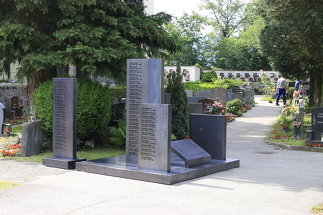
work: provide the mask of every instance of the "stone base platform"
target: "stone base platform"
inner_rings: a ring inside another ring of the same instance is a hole
[[[64,169],[75,169],[75,163],[83,161],[86,161],[86,159],[80,158],[72,159],[62,158],[50,157],[48,158],[44,158],[43,161],[43,165],[51,167],[59,168]]]
[[[145,169],[140,169],[134,164],[126,163],[126,155],[120,156],[100,159],[88,161],[78,162],[76,164],[76,170],[92,173],[137,180],[157,183],[169,185],[188,180],[231,169],[234,168],[238,168],[240,165],[240,161],[237,159],[215,160],[211,160],[211,163],[192,168],[185,168],[185,164],[180,158],[173,154],[172,155],[171,164],[171,169],[170,173],[149,170]]]

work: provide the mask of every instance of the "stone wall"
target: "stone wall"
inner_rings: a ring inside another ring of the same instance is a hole
[[[19,107],[26,107],[28,103],[26,90],[25,89],[26,86],[21,84],[15,83],[0,83],[0,103],[4,104],[5,108],[5,114],[6,118],[10,117],[11,115],[11,98],[15,96],[18,97],[19,103]]]

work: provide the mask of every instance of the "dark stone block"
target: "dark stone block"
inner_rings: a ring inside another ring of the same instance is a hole
[[[188,139],[184,140],[172,141],[171,144],[172,151],[185,162],[185,167],[189,168],[198,166],[212,162],[211,161],[211,155],[204,150],[193,141],[191,139]]]
[[[221,160],[226,160],[226,116],[216,115],[194,114],[190,114],[190,129],[189,135],[191,139],[206,151],[210,154],[212,159]]]
[[[315,140],[321,141],[321,135],[323,132],[323,107],[319,107],[317,108],[313,108],[311,109],[312,113],[312,127],[313,135],[312,139]]]
[[[43,136],[41,126],[41,120],[36,120],[36,121],[25,123],[22,126],[22,156],[30,156],[39,154],[41,152],[43,145]]]

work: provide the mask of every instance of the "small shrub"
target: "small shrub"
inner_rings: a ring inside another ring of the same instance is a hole
[[[201,82],[209,82],[209,83],[213,82],[213,80],[217,79],[217,75],[215,71],[211,71],[209,72],[204,72],[202,73]]]
[[[281,129],[291,129],[292,125],[293,125],[293,121],[294,121],[292,116],[286,116],[285,114],[281,114],[277,120],[277,122],[280,126]]]
[[[237,98],[232,100],[228,102],[227,101],[226,108],[227,112],[240,116],[238,115],[241,115],[241,110],[243,106],[243,104],[241,100]]]
[[[172,132],[177,138],[178,139],[182,139],[186,136],[188,136],[189,124],[188,103],[187,98],[182,81],[182,76],[180,72],[180,68],[177,68],[177,71],[173,73],[169,73],[167,78],[168,80],[166,91],[167,93],[171,93],[172,116]]]
[[[109,138],[113,144],[114,144],[118,147],[124,147],[126,143],[126,120],[124,119],[120,119],[118,122],[118,127],[111,127],[110,136]]]
[[[112,103],[109,88],[101,86],[100,84],[92,82],[93,81],[83,79],[77,81],[77,136],[81,141],[85,141],[97,138],[97,137],[107,133],[108,127],[108,123],[110,119],[111,109]],[[42,120],[42,127],[44,134],[47,138],[51,138],[53,130],[52,125],[52,102],[53,92],[52,94],[53,86],[51,80],[40,85],[33,94],[33,101],[36,112],[36,117]]]

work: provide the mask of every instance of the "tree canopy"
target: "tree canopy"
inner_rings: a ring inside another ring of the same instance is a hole
[[[56,1],[48,0],[39,0],[35,1],[25,0],[0,0],[0,67],[18,60],[21,65],[19,72],[30,78],[36,72],[45,70],[55,72],[57,67],[75,64],[80,72],[93,74],[108,75],[117,78],[124,77],[125,67],[125,60],[129,58],[146,57],[158,57],[164,54],[163,50],[173,51],[177,49],[173,39],[163,28],[163,24],[171,20],[171,16],[161,13],[149,17],[144,12],[144,7],[132,0],[121,1],[117,0],[61,0]]]
[[[261,44],[264,51],[271,59],[276,69],[286,76],[294,78],[311,77],[311,84],[314,106],[323,106],[323,73],[322,69],[323,63],[323,5],[320,1],[314,0],[306,0],[302,1],[292,0],[260,0],[259,9],[265,20],[266,26],[261,35]]]

